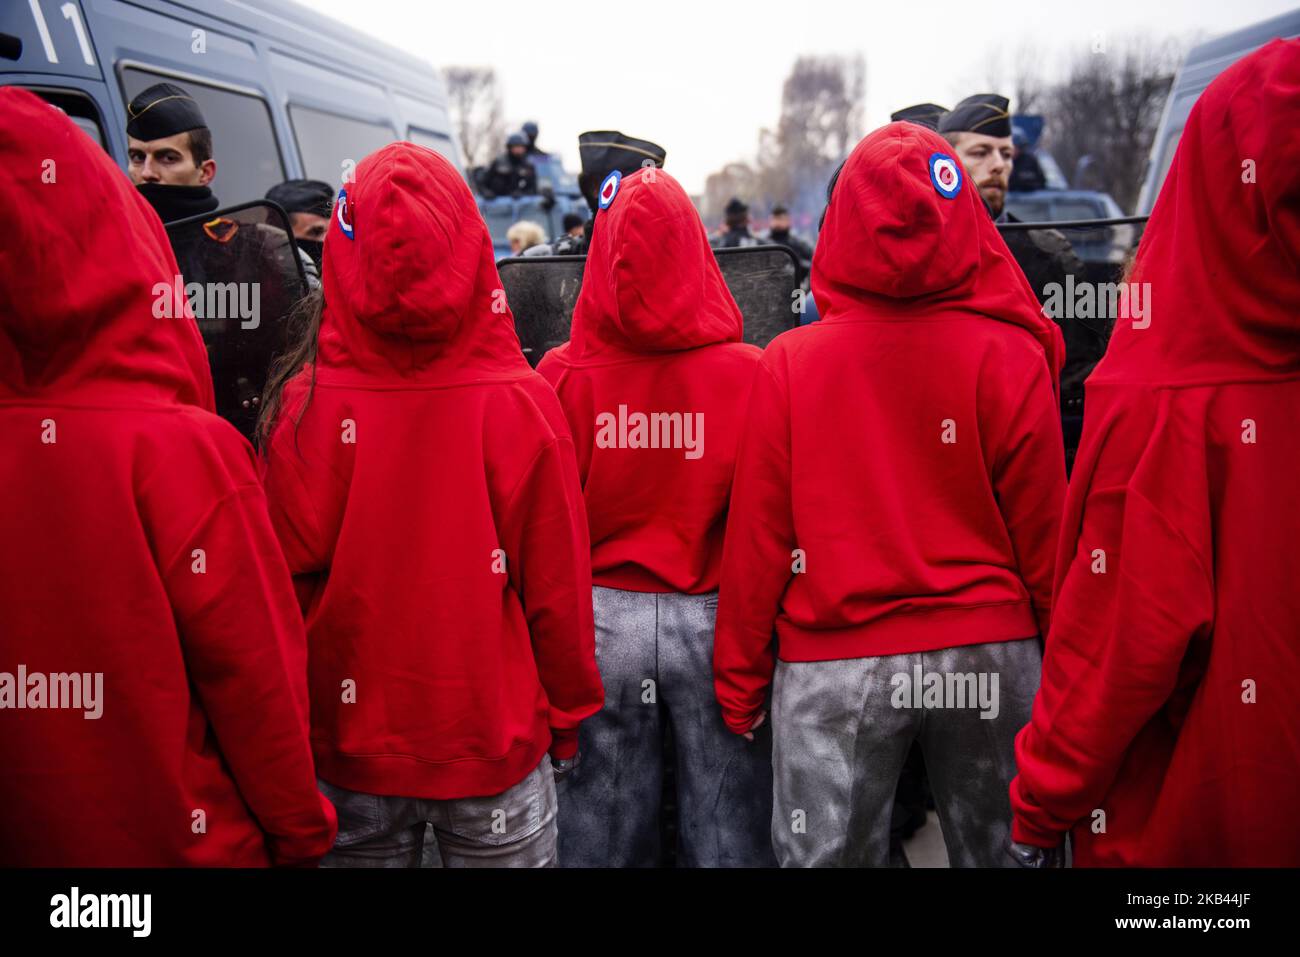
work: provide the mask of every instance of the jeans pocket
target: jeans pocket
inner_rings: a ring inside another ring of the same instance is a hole
[[[457,837],[484,844],[498,846],[520,841],[535,833],[555,816],[555,785],[549,756],[543,756],[541,763],[518,784],[497,795],[454,800],[449,809],[450,825]]]
[[[318,789],[336,808],[338,820],[338,834],[335,846],[344,847],[364,841],[389,831],[392,825],[391,809],[385,802],[390,800],[379,795],[349,790],[318,779]]]

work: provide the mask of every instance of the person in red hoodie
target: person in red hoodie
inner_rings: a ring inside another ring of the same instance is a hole
[[[1040,637],[1048,630],[1055,539],[1066,485],[1056,392],[1062,352],[1059,330],[1040,314],[1031,291],[945,141],[921,125],[897,121],[870,134],[852,152],[833,187],[812,268],[812,287],[823,321],[781,335],[766,348],[752,392],[726,531],[715,653],[716,690],[728,727],[744,735],[763,723],[772,679],[775,803],[772,834],[782,865],[886,865],[895,783],[913,740],[920,740],[951,862],[957,866],[1007,864],[1007,786],[1014,774],[1012,739],[1026,720],[1039,677]]]
[[[771,799],[770,742],[746,743],[727,732],[712,692],[711,657],[726,513],[744,410],[760,351],[742,342],[742,315],[725,284],[697,213],[678,182],[660,169],[641,169],[629,176],[611,172],[602,185],[592,241],[569,342],[545,355],[538,369],[555,387],[573,432],[591,533],[597,656],[606,692],[605,709],[582,726],[582,761],[560,790],[561,860],[568,866],[652,866],[658,863],[665,732],[669,723],[675,744],[680,865],[689,866],[770,866]]]
[[[235,429],[215,415],[212,382],[198,329],[178,286],[179,272],[160,220],[102,149],[61,113],[25,90],[0,88],[0,203],[13,212],[0,255],[0,539],[0,816],[0,865],[56,867],[312,865],[328,850],[336,834],[333,808],[317,791],[308,741],[305,640],[290,578],[269,521],[252,450]]]
[[[1087,381],[1088,416],[1065,511],[1057,562],[1056,607],[1032,721],[1017,737],[1018,776],[1011,787],[1017,856],[1038,865],[1072,833],[1076,865],[1189,867],[1300,866],[1300,590],[1297,414],[1300,410],[1300,40],[1276,40],[1222,72],[1194,105],[1129,276],[1128,295],[1141,295],[1148,306],[1141,319],[1119,320],[1106,356]]]
[[[326,865],[413,866],[421,862],[426,824],[432,823],[445,866],[548,866],[555,858],[555,788],[550,758],[572,760],[580,721],[600,708],[603,696],[594,656],[588,536],[572,441],[554,392],[523,358],[494,262],[490,234],[460,173],[434,151],[399,141],[365,158],[339,196],[325,247],[323,302],[318,296],[303,350],[272,377],[264,414],[264,476],[274,524],[298,587],[307,622],[312,741],[322,788],[340,810],[340,835]]]

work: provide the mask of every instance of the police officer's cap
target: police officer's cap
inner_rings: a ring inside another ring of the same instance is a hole
[[[939,133],[962,132],[973,132],[995,137],[1010,137],[1012,133],[1008,98],[994,94],[976,94],[961,101],[940,120],[938,128]]]
[[[329,184],[323,181],[307,179],[293,179],[272,187],[266,192],[266,199],[276,203],[288,213],[310,213],[325,217],[330,217],[336,190]]]
[[[159,83],[143,91],[129,102],[127,109],[128,116],[127,133],[138,140],[151,141],[206,127],[206,122],[197,103],[185,89],[170,83]]]
[[[890,120],[894,122],[905,121],[914,123],[925,127],[933,131],[938,130],[940,120],[948,111],[943,107],[933,103],[922,103],[903,108],[891,114]]]

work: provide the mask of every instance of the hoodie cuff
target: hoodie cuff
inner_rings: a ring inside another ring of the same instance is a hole
[[[1065,833],[1046,828],[1039,827],[1031,824],[1018,815],[1014,815],[1012,823],[1012,840],[1020,844],[1050,849],[1061,846],[1064,841]]]
[[[557,760],[564,760],[573,758],[578,750],[578,729],[559,729],[551,728],[552,740],[549,750],[550,756]]]
[[[724,721],[729,729],[737,735],[742,735],[750,731],[762,708],[762,707],[745,712],[736,712],[723,709],[723,715]]]

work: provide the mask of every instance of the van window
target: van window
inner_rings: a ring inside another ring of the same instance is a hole
[[[306,177],[337,184],[343,180],[345,174],[369,154],[394,141],[396,137],[394,130],[387,124],[349,118],[291,103],[289,111]]]
[[[95,141],[101,148],[105,148],[105,139],[98,110],[91,98],[82,92],[62,88],[28,87],[29,91],[62,110],[78,127]]]
[[[187,78],[177,78],[128,66],[121,71],[121,82],[127,102],[154,83],[169,82],[185,89],[197,102],[212,134],[217,171],[211,186],[223,207],[263,198],[270,187],[284,181],[285,177],[267,103],[259,96],[219,87]]]
[[[458,164],[455,147],[449,135],[436,133],[415,127],[408,127],[407,139],[411,142],[434,150],[454,164]]]

